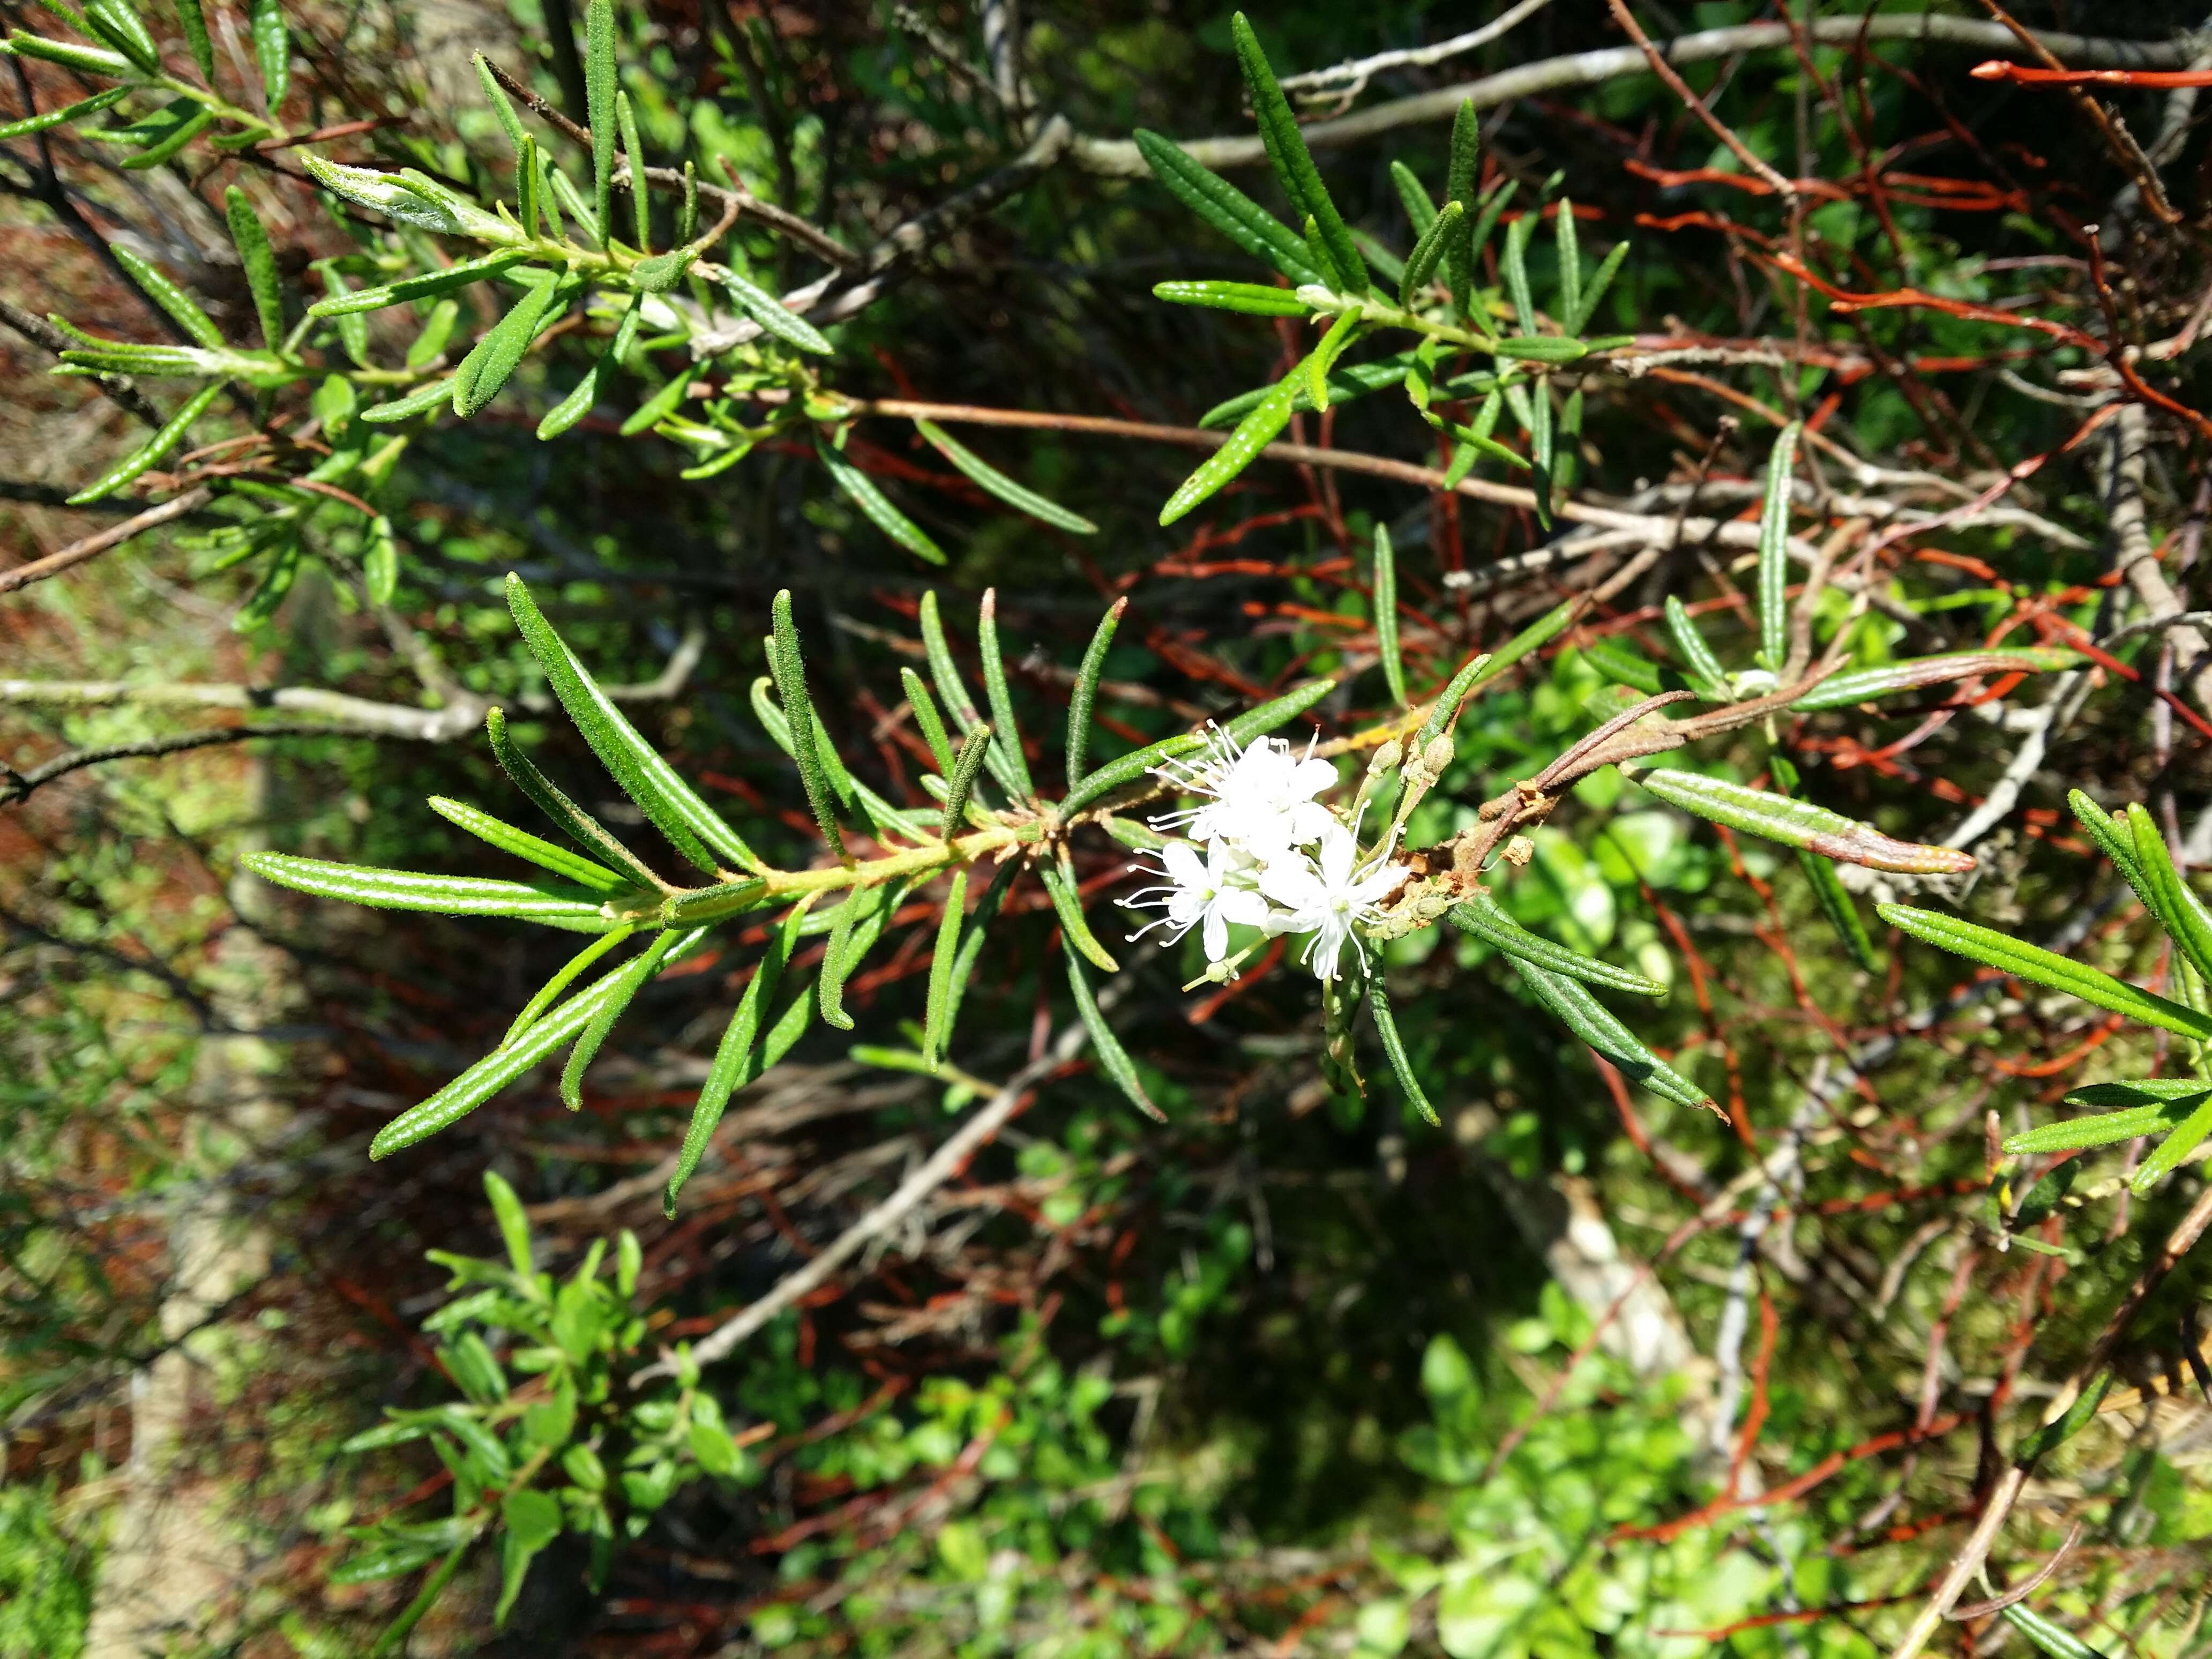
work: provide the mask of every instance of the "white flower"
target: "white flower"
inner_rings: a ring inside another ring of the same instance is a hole
[[[1408,875],[1405,867],[1387,863],[1389,842],[1374,853],[1364,872],[1356,866],[1357,849],[1354,833],[1333,822],[1320,839],[1316,855],[1279,858],[1268,861],[1258,876],[1261,891],[1282,908],[1271,921],[1277,932],[1313,934],[1304,957],[1322,981],[1337,977],[1341,948],[1358,923],[1371,924],[1382,917],[1378,902],[1396,890]]]
[[[1243,750],[1218,729],[1211,732],[1207,746],[1194,763],[1175,763],[1156,773],[1188,792],[1207,798],[1200,806],[1152,819],[1155,829],[1179,830],[1199,841],[1224,840],[1261,858],[1276,849],[1310,845],[1336,823],[1333,815],[1313,798],[1337,783],[1335,769],[1328,762],[1311,757],[1295,758],[1284,739],[1264,738]]]
[[[1253,861],[1225,840],[1217,839],[1211,843],[1203,860],[1194,847],[1184,842],[1168,843],[1158,855],[1166,884],[1147,888],[1120,902],[1129,908],[1157,908],[1164,913],[1132,938],[1165,925],[1170,939],[1179,939],[1194,926],[1200,926],[1202,943],[1209,962],[1218,962],[1228,955],[1228,926],[1232,922],[1255,927],[1264,926],[1269,918],[1267,903],[1253,884]]]

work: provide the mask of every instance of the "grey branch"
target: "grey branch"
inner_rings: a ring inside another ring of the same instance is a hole
[[[1540,61],[1307,125],[1302,130],[1310,147],[1318,149],[1355,143],[1406,125],[1450,118],[1463,100],[1481,111],[1528,97],[1652,72],[1642,50],[1633,46],[1595,50]],[[2009,31],[1999,23],[1921,13],[1821,18],[1802,26],[1819,43],[1848,46],[1862,37],[1870,42],[1905,40],[1952,46],[2001,57],[2017,57],[2023,49]],[[2049,50],[2074,66],[2150,68],[2183,65],[2192,60],[2200,45],[2187,36],[2162,40],[2135,40],[2052,33],[2039,37]],[[1660,45],[1665,60],[1678,67],[1790,45],[1792,26],[1778,21],[1699,31]],[[1070,159],[1085,172],[1140,178],[1149,171],[1133,141],[1076,139]],[[1255,166],[1266,159],[1256,134],[1188,140],[1182,146],[1196,161],[1216,169]]]
[[[1283,89],[1324,96],[1352,97],[1364,88],[1373,75],[1394,69],[1429,66],[1476,50],[1498,38],[1550,3],[1552,0],[1522,0],[1504,15],[1474,30],[1427,46],[1388,51],[1322,70],[1282,77]]]
[[[52,555],[0,572],[0,596],[58,574],[117,546],[144,531],[186,516],[208,504],[213,498],[213,490],[202,485],[76,543]]]
[[[77,343],[44,319],[0,297],[0,321],[58,357]],[[91,377],[102,393],[149,427],[158,431],[164,422],[160,412],[131,376],[103,373]]]
[[[46,783],[85,768],[121,759],[156,757],[268,737],[336,736],[376,736],[328,725],[301,723],[271,723],[210,729],[136,742],[88,747],[70,751],[23,773],[0,761],[0,806],[21,802]]]

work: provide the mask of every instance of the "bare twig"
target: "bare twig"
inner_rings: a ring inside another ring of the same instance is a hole
[[[135,742],[87,747],[68,752],[23,773],[0,761],[0,805],[21,802],[46,783],[85,768],[121,759],[158,757],[267,737],[365,737],[391,735],[330,725],[289,723],[216,728]]]
[[[5,299],[0,297],[0,321],[56,356],[75,347],[76,343],[46,320]],[[91,377],[99,389],[112,401],[149,427],[158,430],[164,422],[158,410],[130,376],[114,374],[100,374]]]
[[[1549,4],[1552,0],[1521,0],[1505,14],[1475,29],[1429,46],[1384,52],[1321,70],[1283,77],[1280,83],[1285,90],[1350,99],[1357,96],[1375,74],[1395,69],[1431,66],[1486,46]]]
[[[1732,130],[1715,116],[1644,31],[1625,0],[1607,0],[1615,20],[1641,50],[1650,69],[1714,136],[1753,173],[1784,198],[1794,198],[1797,193],[1795,185],[1749,149]]]
[[[210,502],[215,492],[202,485],[43,557],[0,572],[0,596],[62,573],[118,545],[142,532],[188,515]]]

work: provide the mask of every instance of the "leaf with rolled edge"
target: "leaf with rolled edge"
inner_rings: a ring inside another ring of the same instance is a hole
[[[1662,999],[1668,994],[1665,985],[1613,964],[1574,952],[1522,927],[1501,908],[1489,893],[1480,890],[1447,912],[1447,919],[1455,926],[1510,956],[1531,962],[1552,972],[1611,988]]]
[[[1554,221],[1558,263],[1559,314],[1563,320],[1578,315],[1582,304],[1582,276],[1577,234],[1571,201],[1563,195],[1558,204]]]
[[[1464,207],[1456,201],[1449,203],[1420,236],[1407,259],[1400,286],[1400,305],[1411,309],[1419,291],[1428,285],[1449,243],[1455,237],[1464,240]]]
[[[585,1074],[615,1024],[638,991],[656,971],[681,934],[663,930],[639,956],[606,977],[612,988],[605,1001],[584,1026],[562,1073],[557,1091],[563,1104],[572,1112],[581,1110],[581,1085]]]
[[[2076,653],[2061,647],[2027,647],[2008,649],[1962,651],[1899,660],[1831,676],[1791,703],[1793,711],[1809,712],[1851,706],[1930,685],[1980,676],[2061,671],[2076,666],[2085,660]]]
[[[1207,168],[1172,142],[1157,132],[1139,128],[1133,135],[1137,148],[1157,179],[1187,208],[1245,252],[1272,265],[1297,284],[1320,282],[1322,276],[1301,238],[1224,178]]]
[[[993,924],[1000,911],[1006,896],[1025,866],[1022,860],[1011,860],[999,869],[974,908],[963,930],[946,996],[939,1053],[949,1053],[959,1009]]]
[[[1397,586],[1395,550],[1387,526],[1377,522],[1373,536],[1372,607],[1379,661],[1392,700],[1402,708],[1407,702],[1404,668],[1400,648],[1397,610]]]
[[[1577,647],[1584,661],[1607,678],[1651,696],[1673,688],[1668,684],[1671,678],[1678,686],[1685,682],[1632,647],[1615,639],[1601,637],[1587,640]]]
[[[915,723],[941,776],[949,778],[953,766],[953,755],[945,726],[925,682],[912,668],[902,665],[899,672]]]
[[[16,30],[10,33],[2,48],[7,55],[52,62],[89,73],[112,76],[128,75],[132,67],[124,54],[102,47]]]
[[[1267,391],[1266,394],[1243,418],[1222,446],[1180,484],[1160,510],[1158,521],[1163,527],[1176,521],[1233,480],[1287,426],[1300,392],[1307,386],[1304,359]]]
[[[930,421],[918,418],[914,424],[922,436],[967,477],[993,495],[1025,514],[1059,529],[1083,535],[1096,534],[1097,525],[1029,489],[991,466]]]
[[[2203,903],[2175,866],[2162,832],[2142,805],[2131,803],[2126,809],[2126,826],[2131,832],[2138,862],[2154,902],[2152,908],[2159,923],[2202,976],[2212,984],[2212,921]]]
[[[1459,203],[1463,214],[1474,210],[1475,188],[1480,172],[1480,133],[1479,116],[1470,100],[1462,100],[1455,114],[1447,166],[1446,200]],[[1444,267],[1455,307],[1462,315],[1472,315],[1480,309],[1472,301],[1473,258],[1480,249],[1473,237],[1464,231],[1444,249]]]
[[[987,588],[978,607],[978,650],[993,729],[998,738],[994,749],[1003,765],[994,763],[994,770],[1018,800],[1027,800],[1036,794],[1012,708],[996,623],[996,591]]]
[[[1153,285],[1153,296],[1165,302],[1224,310],[1246,315],[1303,317],[1313,309],[1293,291],[1281,287],[1222,280],[1165,281]]]
[[[803,657],[793,617],[791,596],[788,589],[779,590],[772,603],[773,629],[769,664],[792,738],[790,751],[798,767],[805,793],[825,842],[842,863],[850,862],[836,817],[836,804],[817,744],[800,741],[798,734],[813,732],[817,721],[806,685]]]
[[[2212,1096],[2208,1096],[2195,1106],[2195,1109],[2148,1156],[2130,1179],[2130,1188],[2137,1198],[2145,1195],[2168,1174],[2172,1172],[2212,1133]]]
[[[1425,234],[1438,216],[1439,209],[1417,175],[1401,161],[1392,160],[1389,168],[1391,179],[1417,240]]]
[[[213,49],[199,0],[174,0],[174,6],[180,33],[184,37],[194,62],[204,77],[211,83],[216,70]]]
[[[1079,886],[1066,851],[1063,847],[1055,863],[1038,865],[1037,871],[1060,919],[1066,947],[1079,953],[1104,973],[1119,973],[1121,965],[1103,947],[1089,927],[1082,908]]]
[[[2017,1601],[2001,1608],[2002,1616],[2027,1637],[2034,1646],[2051,1659],[2106,1659],[2106,1655],[2087,1644],[2043,1614]],[[2111,1380],[2109,1373],[2093,1391],[2100,1399]],[[2053,1445],[2066,1437],[2063,1432],[2049,1443]],[[2039,1441],[2045,1431],[2039,1430],[2036,1437]],[[2025,1459],[2028,1455],[2024,1448],[2020,1455]]]
[[[2148,912],[2158,915],[2158,901],[2148,875],[2138,859],[2132,830],[2126,823],[2105,814],[2084,792],[2075,789],[2069,792],[2069,805],[2081,824],[2130,885]]]
[[[393,598],[398,571],[399,551],[397,534],[389,516],[380,514],[373,520],[366,538],[362,557],[364,587],[372,605],[388,605]]]
[[[447,376],[426,383],[404,397],[362,410],[358,418],[371,424],[396,424],[450,404],[456,382],[455,377]]]
[[[131,0],[85,0],[82,21],[88,31],[106,44],[119,51],[141,70],[150,75],[160,74],[161,65],[159,49]]]
[[[1122,756],[1088,772],[1080,784],[1072,787],[1056,809],[1063,820],[1114,790],[1144,778],[1152,769],[1167,761],[1206,747],[1209,738],[1205,732],[1187,732],[1174,735]]]
[[[1435,700],[1414,740],[1412,752],[1419,754],[1451,726],[1462,703],[1481,680],[1489,678],[1487,672],[1492,659],[1491,653],[1478,653],[1460,668]]]
[[[1802,422],[1793,422],[1784,428],[1771,452],[1760,518],[1758,548],[1758,612],[1759,629],[1759,661],[1771,671],[1780,672],[1788,651],[1788,607],[1786,593],[1791,475]]]
[[[798,927],[811,896],[787,915],[769,934],[769,944],[723,1034],[708,1075],[700,1090],[663,1201],[664,1213],[673,1219],[680,1190],[696,1171],[734,1092],[761,1075],[752,1062],[767,1010],[774,1000],[798,939]]]
[[[1630,244],[1625,240],[1608,252],[1594,276],[1585,287],[1578,304],[1567,321],[1568,331],[1579,336],[1584,331],[1628,253]]]
[[[1636,781],[1650,792],[1686,811],[1740,830],[1836,860],[1872,868],[1919,874],[1958,873],[1975,867],[1972,855],[1956,849],[1899,842],[1863,823],[1818,805],[1729,781],[1662,768],[1638,775]]]
[[[507,582],[509,607],[555,694],[615,781],[678,851],[702,870],[711,872],[716,867],[708,848],[750,871],[763,868],[760,860],[730,826],[686,784],[605,695],[543,617],[520,577],[510,573]]]
[[[1168,1120],[1146,1093],[1134,1064],[1109,1026],[1098,1006],[1079,953],[1073,950],[1064,951],[1071,991],[1080,1017],[1089,1034],[1101,1067],[1139,1109],[1155,1121],[1164,1124]]]
[[[1589,355],[1592,346],[1582,341],[1559,337],[1522,336],[1501,337],[1481,348],[1499,357],[1553,364],[1571,362]]]
[[[1500,265],[1523,338],[1537,337],[1537,313],[1526,263],[1526,251],[1538,222],[1539,215],[1532,210],[1508,225]]]
[[[827,1024],[842,1030],[854,1030],[854,1021],[842,1007],[843,988],[850,968],[858,953],[854,949],[855,925],[867,920],[881,902],[881,890],[871,888],[856,890],[834,909],[829,941],[820,967],[817,988],[821,1014]]]
[[[272,350],[281,349],[286,335],[281,283],[273,251],[267,234],[245,192],[236,185],[227,186],[224,197],[226,222],[251,292],[264,344]]]
[[[1713,696],[1727,696],[1729,678],[1698,626],[1679,599],[1670,594],[1665,600],[1665,616],[1668,629],[1682,657],[1689,678],[1700,688]]]
[[[589,413],[597,398],[600,374],[611,363],[618,368],[639,331],[642,303],[635,300],[623,314],[611,341],[574,389],[541,421],[535,435],[544,442],[568,430]]]
[[[2027,1156],[2091,1148],[2160,1133],[2180,1126],[2212,1093],[2212,1083],[2200,1079],[2157,1079],[2094,1085],[2070,1092],[2063,1098],[2068,1105],[2119,1108],[2095,1116],[2051,1123],[2008,1137],[2001,1149],[2008,1156]]]
[[[441,816],[481,840],[587,888],[602,892],[615,892],[630,887],[632,883],[603,866],[508,824],[470,805],[441,796],[432,796],[427,803]]]
[[[665,887],[647,866],[558,788],[512,742],[503,709],[495,706],[486,712],[486,730],[495,759],[507,775],[565,834],[594,856],[594,860],[625,875],[633,884],[650,890]]]
[[[873,524],[897,544],[932,563],[942,565],[947,562],[945,553],[923,531],[897,508],[866,472],[817,436],[816,453],[834,481]]]
[[[1379,967],[1370,974],[1368,982],[1368,1005],[1375,1026],[1400,1085],[1413,1105],[1428,1122],[1441,1127],[1440,1121],[1413,1069],[1395,1024],[1395,1017]]]
[[[2197,1041],[2212,1041],[2212,1017],[2179,1005],[2091,967],[1960,919],[1899,904],[1877,905],[1877,914],[1886,921],[1915,938],[2015,977],[2069,994],[2139,1022],[2167,1030]]]
[[[1604,1059],[1654,1094],[1680,1104],[1717,1110],[1709,1096],[1654,1055],[1578,981],[1549,971],[1525,959],[1512,958],[1514,968],[1540,1002],[1577,1036]]]
[[[1403,383],[1414,366],[1415,353],[1409,351],[1360,363],[1338,363],[1330,369],[1327,382],[1333,407]],[[1272,386],[1255,388],[1217,404],[1199,419],[1199,427],[1209,430],[1233,428],[1276,389]],[[1465,376],[1437,390],[1440,396],[1448,389],[1455,392],[1472,390],[1474,379],[1487,381],[1491,376]],[[1310,412],[1312,406],[1310,395],[1301,385],[1293,412]]]
[[[1127,597],[1117,598],[1102,617],[1082,659],[1073,684],[1066,738],[1066,771],[1070,789],[1080,784],[1084,776],[1096,692],[1111,642],[1128,603]]]
[[[529,250],[508,248],[386,285],[335,295],[308,307],[309,316],[329,318],[372,311],[442,294],[498,274],[529,258]]]
[[[579,951],[539,988],[514,1018],[501,1041],[502,1045],[511,1043],[532,1026],[586,972],[639,930],[636,925],[625,925],[599,937]]]
[[[621,149],[628,167],[632,198],[635,247],[641,252],[650,249],[649,193],[645,171],[647,161],[632,106],[625,90],[617,89],[614,100],[615,119]]]
[[[1869,974],[1879,970],[1879,960],[1856,906],[1831,861],[1802,848],[1795,854],[1824,915],[1856,964]],[[1777,752],[1770,757],[1769,766],[1778,793],[1793,796],[1801,781],[1796,767],[1787,757]]]
[[[945,1029],[964,914],[967,874],[965,868],[955,871],[942,911],[928,980],[921,1052],[925,1066],[933,1073],[939,1068],[945,1050]]]
[[[1569,599],[1545,613],[1496,650],[1465,665],[1452,684],[1456,686],[1461,677],[1467,676],[1466,684],[1455,692],[1459,702],[1502,676],[1507,670],[1557,637],[1571,625],[1581,610],[1581,600]],[[1423,727],[1423,743],[1440,732],[1459,704],[1455,702],[1447,709],[1446,698],[1440,698],[1429,723]]]
[[[270,112],[274,115],[284,100],[289,82],[289,42],[283,14],[283,0],[249,0],[249,30],[255,58],[261,74],[263,88]]]
[[[622,970],[616,970],[546,1016],[515,1042],[494,1051],[433,1095],[393,1119],[372,1139],[371,1159],[383,1158],[453,1125],[577,1036],[617,993]],[[664,967],[680,960],[708,936],[708,929],[702,927],[679,934],[661,959]]]
[[[1250,24],[1242,12],[1235,12],[1230,20],[1233,45],[1250,95],[1263,148],[1296,213],[1316,220],[1319,241],[1337,278],[1351,294],[1364,294],[1368,287],[1364,262],[1310,156],[1303,133]]]
[[[105,110],[128,95],[135,88],[128,86],[115,88],[62,107],[0,125],[0,142],[10,142],[68,125]],[[123,252],[118,244],[110,244],[112,251]]]
[[[587,124],[591,130],[594,193],[593,224],[603,236],[611,228],[611,182],[617,125],[614,107],[618,88],[616,60],[616,22],[611,0],[589,0],[586,21],[586,71]]]
[[[374,907],[458,915],[501,916],[571,927],[574,931],[599,932],[620,924],[603,915],[599,896],[577,886],[550,882],[527,883],[364,867],[276,853],[250,852],[240,861],[266,881],[310,895]]]
[[[819,331],[776,298],[732,270],[724,277],[724,287],[735,306],[767,333],[799,349],[817,355],[834,355],[835,346]]]
[[[68,497],[68,505],[81,506],[100,500],[133,482],[168,454],[184,438],[192,423],[206,412],[224,388],[218,380],[203,387],[170,417],[148,442],[93,483]]]
[[[1338,687],[1338,680],[1319,678],[1257,706],[1221,725],[1222,733],[1234,744],[1242,747],[1290,722],[1324,699]]]
[[[487,1170],[482,1182],[512,1268],[520,1279],[529,1283],[535,1274],[534,1257],[526,1212],[513,1187],[495,1171]]]
[[[1306,358],[1303,366],[1308,396],[1318,410],[1328,410],[1327,372],[1350,345],[1362,320],[1358,313],[1349,311],[1338,314],[1313,352]]]
[[[452,405],[457,416],[472,418],[495,397],[527,352],[550,305],[556,285],[552,273],[532,269],[520,273],[526,289],[499,322],[481,337],[460,364],[453,381]]]

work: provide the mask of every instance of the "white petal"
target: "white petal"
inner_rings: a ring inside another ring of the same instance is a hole
[[[1206,878],[1206,865],[1194,848],[1185,843],[1171,843],[1162,849],[1160,855],[1164,872],[1169,879],[1183,887],[1202,886]]]
[[[1247,888],[1223,890],[1215,898],[1212,912],[1229,921],[1257,927],[1266,926],[1270,908],[1260,892]]]
[[[1218,908],[1209,908],[1205,917],[1202,933],[1203,947],[1209,962],[1218,962],[1228,955],[1228,923]]]

